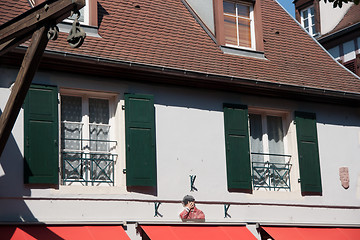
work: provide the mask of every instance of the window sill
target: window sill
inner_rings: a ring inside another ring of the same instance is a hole
[[[85,25],[81,25],[81,26],[84,30],[87,36],[96,37],[101,37],[98,33],[98,28],[96,27]],[[62,32],[69,33],[72,27],[72,22],[62,22],[57,25],[59,27],[59,31]]]
[[[221,49],[223,53],[228,54],[240,56],[247,57],[251,57],[261,59],[266,59],[264,53],[265,52],[261,52],[253,50],[240,48],[228,46],[220,46],[220,50]]]

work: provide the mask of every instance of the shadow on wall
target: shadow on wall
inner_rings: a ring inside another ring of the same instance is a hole
[[[9,222],[9,225],[4,225],[0,226],[0,239],[10,239],[17,234],[23,236],[22,231],[39,240],[46,240],[48,239],[61,240],[64,239],[60,237],[45,226],[42,226],[40,231],[32,226],[17,226],[16,224],[25,222],[29,224],[34,223],[39,223],[38,219],[33,214],[23,199],[23,196],[31,196],[31,192],[30,189],[24,186],[23,175],[23,156],[17,144],[13,135],[11,133],[4,150],[0,159],[0,164],[2,169],[2,173],[0,177],[0,221],[4,223]],[[0,115],[3,113],[0,109]]]

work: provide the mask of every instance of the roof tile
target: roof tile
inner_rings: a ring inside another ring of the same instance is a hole
[[[264,52],[266,59],[260,59],[224,54],[196,21],[180,0],[143,0],[139,2],[114,0],[99,0],[101,7],[99,12],[101,21],[98,31],[101,38],[88,36],[80,49],[71,49],[66,42],[67,33],[61,33],[58,41],[50,41],[47,48],[51,50],[69,52],[78,54],[153,65],[199,72],[237,77],[277,83],[360,93],[360,79],[355,76],[335,62],[312,37],[307,34],[274,0],[261,0],[261,5],[263,28]],[[1,13],[0,24],[29,9],[29,5],[23,0],[18,1],[10,0],[0,2]],[[16,9],[9,3],[14,1],[20,4]],[[140,4],[140,8],[135,8],[136,4]]]

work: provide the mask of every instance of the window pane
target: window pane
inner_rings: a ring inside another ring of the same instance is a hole
[[[89,128],[90,133],[90,137],[91,141],[90,148],[91,151],[107,151],[111,150],[109,148],[110,143],[108,142],[109,138],[109,134],[110,126],[105,125],[91,124],[90,125],[90,130]]]
[[[114,171],[114,164],[113,160],[110,159],[110,155],[104,154],[91,154],[91,159],[94,160],[90,163],[92,164],[91,169],[93,170],[91,173],[91,180],[96,181],[111,182],[114,177],[113,175]]]
[[[97,123],[108,124],[109,122],[109,100],[99,99],[90,98],[89,101],[89,113],[90,123]]]
[[[269,153],[276,154],[284,154],[284,135],[283,131],[282,118],[277,116],[267,116],[268,137],[269,145]],[[283,164],[284,160],[284,157],[270,156],[270,162],[277,163],[282,162]]]
[[[236,31],[237,33],[236,24],[236,18],[234,17],[224,16],[224,24],[225,38],[225,42],[229,44],[237,45],[237,38]]]
[[[251,33],[250,24],[250,20],[238,19],[239,39],[239,46],[248,47],[250,48],[251,46]]]
[[[250,6],[243,5],[239,4],[237,4],[238,16],[243,17],[249,18],[250,16]]]
[[[66,96],[62,96],[61,99],[61,119],[62,121],[81,122],[82,116],[82,110],[81,112],[82,106],[82,101],[81,97]]]
[[[302,10],[302,15],[303,19],[306,19],[308,16],[308,10],[304,10],[303,12]]]
[[[308,28],[309,24],[308,23],[308,19],[305,19],[304,22],[304,28]]]
[[[62,125],[61,129],[62,143],[62,149],[81,150],[81,146],[82,130],[82,101],[81,97],[65,96],[61,96],[61,115]]]
[[[263,142],[262,138],[263,134],[262,126],[261,115],[255,114],[249,114],[250,130],[250,144],[251,152],[254,153],[263,153]],[[263,155],[252,154],[252,161],[263,161]]]
[[[110,126],[108,125],[109,121],[109,100],[89,98],[89,117],[90,121],[89,128],[90,139],[92,140],[90,146],[90,151],[109,151],[109,134]]]
[[[310,9],[310,13],[313,17],[314,13],[314,8],[312,6]]]
[[[235,15],[236,13],[235,7],[235,3],[229,2],[224,1],[223,4],[224,13],[229,14]]]
[[[312,33],[310,34],[315,34],[316,32],[314,24],[312,27]]]
[[[81,153],[63,153],[62,158],[63,156],[63,179],[66,180],[80,180],[85,179],[86,165],[86,160],[83,160],[82,155]]]

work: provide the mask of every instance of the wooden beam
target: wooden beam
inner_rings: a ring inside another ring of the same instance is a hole
[[[0,44],[0,56],[3,55],[8,52],[12,50],[17,47],[17,46],[23,42],[24,42],[30,38],[31,37],[24,36],[23,38],[19,37],[17,37],[2,44]]]
[[[26,52],[20,69],[13,87],[9,98],[3,112],[0,116],[0,157],[4,149],[19,112],[22,106],[31,83],[39,65],[42,55],[46,47],[48,42],[47,33],[49,29],[48,25],[42,27],[33,34],[31,42],[29,47]]]
[[[60,22],[64,19],[70,16],[71,10],[78,10],[85,6],[85,0],[49,0],[45,2],[22,14],[6,23],[0,26],[0,55],[4,54],[7,50],[12,48],[14,45],[16,46],[22,42],[20,41],[25,41],[29,39],[34,32],[35,31],[46,24],[47,25],[51,23],[56,24]]]

